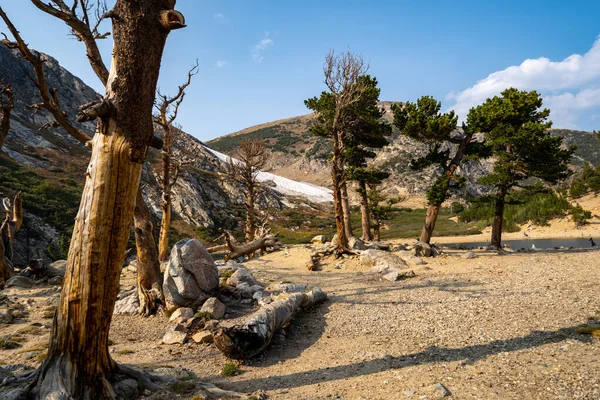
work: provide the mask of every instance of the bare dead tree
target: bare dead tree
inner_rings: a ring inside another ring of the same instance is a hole
[[[367,72],[369,67],[364,61],[362,56],[348,51],[337,55],[331,50],[327,53],[323,69],[326,85],[334,99],[335,107],[328,128],[333,141],[333,155],[331,163],[337,237],[339,249],[343,251],[348,250],[348,237],[353,236],[350,221],[350,209],[347,191],[346,175],[344,167],[343,154],[345,149],[344,126],[344,117],[349,107],[360,100],[362,94],[367,87],[359,78]]]
[[[10,278],[13,272],[14,242],[15,236],[22,224],[23,218],[23,207],[21,195],[17,193],[12,202],[9,198],[4,198],[1,205],[6,217],[0,227],[0,289],[4,287],[4,283]]]
[[[106,38],[109,34],[98,34],[99,24],[111,14],[106,12],[106,3],[102,1],[95,1],[95,7],[91,1],[74,1],[73,6],[69,7],[62,1],[53,1],[47,4],[34,0],[30,1],[43,11],[66,22],[72,30],[72,34],[83,42],[86,46],[88,58],[93,69],[102,83],[107,86],[109,73],[97,47],[96,40]],[[138,288],[139,299],[143,315],[151,315],[157,311],[163,297],[160,282],[160,264],[157,258],[150,256],[158,254],[157,246],[153,232],[143,231],[154,226],[151,221],[135,221],[144,216],[151,216],[141,194],[135,197],[144,203],[136,205],[139,212],[134,213],[134,232],[136,236],[137,253],[144,255],[140,258],[148,262],[138,262],[137,271],[139,284],[147,283],[142,287]],[[43,66],[45,60],[44,56],[29,49],[14,26],[4,13],[3,17],[16,42],[10,42],[6,37],[3,41],[9,48],[18,49],[24,59],[30,63],[34,70],[34,76],[29,76],[38,89],[42,102],[29,107],[36,112],[44,108],[54,117],[55,121],[42,127],[60,127],[85,146],[91,144],[91,139],[88,135],[71,123],[67,115],[61,110],[56,89],[48,87]],[[77,121],[81,122],[94,120],[114,112],[114,106],[109,102],[102,99],[81,106]],[[154,136],[149,146],[159,148],[162,141]],[[89,15],[91,10],[96,10],[96,20],[94,24],[90,23]],[[161,290],[160,296],[151,296],[157,286]],[[152,281],[158,275],[158,282]]]
[[[92,153],[80,206],[73,232],[60,302],[55,313],[47,358],[35,374],[35,378],[29,389],[29,398],[42,399],[57,398],[112,399],[122,395],[115,392],[112,383],[126,376],[134,376],[144,387],[157,388],[144,374],[117,364],[108,353],[108,334],[114,306],[119,288],[119,281],[141,176],[142,166],[153,138],[152,109],[164,46],[170,30],[185,27],[183,15],[173,9],[175,0],[152,0],[138,1],[118,0],[109,15],[113,22],[114,43],[112,69],[106,84],[105,96],[101,101],[84,108],[83,121],[97,118],[97,131],[91,144]],[[19,33],[1,10],[0,14],[21,48]],[[29,53],[34,62],[40,59]]]
[[[182,158],[174,158],[174,144],[181,138],[182,134],[181,130],[174,126],[180,106],[184,100],[186,88],[191,84],[192,77],[198,73],[198,63],[197,59],[195,65],[188,71],[187,80],[180,86],[175,96],[169,97],[158,92],[159,103],[156,106],[158,113],[154,118],[155,123],[161,127],[163,132],[162,163],[161,177],[160,181],[162,188],[162,198],[161,205],[162,213],[159,238],[158,257],[160,261],[166,261],[169,256],[169,235],[171,222],[172,202],[171,196],[172,190],[178,179],[182,166],[188,163]]]
[[[0,84],[0,149],[2,148],[7,137],[10,129],[10,119],[12,110],[14,107],[14,99],[12,89],[10,84],[6,85]]]
[[[270,154],[263,141],[259,139],[252,140],[244,139],[236,150],[232,154],[227,163],[227,176],[230,181],[239,184],[246,197],[245,203],[246,211],[245,234],[246,242],[252,242],[255,237],[256,228],[255,217],[255,201],[259,182],[257,178],[258,173],[265,168],[270,157]]]

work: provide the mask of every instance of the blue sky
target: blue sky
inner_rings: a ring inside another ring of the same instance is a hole
[[[600,41],[595,42],[600,30],[597,21],[600,11],[600,1],[511,0],[397,1],[337,1],[295,0],[277,1],[179,0],[176,8],[185,15],[188,27],[171,33],[166,46],[159,85],[162,93],[173,93],[197,57],[200,63],[200,73],[195,76],[178,118],[184,129],[202,140],[208,140],[255,124],[307,113],[302,101],[324,90],[322,71],[324,56],[329,49],[361,53],[370,64],[370,73],[379,79],[383,100],[412,101],[423,95],[432,95],[441,101],[445,109],[454,108],[463,118],[469,108],[500,92],[503,87],[510,86],[540,91],[551,110],[555,126],[591,130],[600,128]],[[64,66],[100,92],[104,90],[86,61],[83,45],[67,35],[69,31],[63,23],[39,11],[26,0],[0,0],[1,5],[32,47],[52,55]],[[109,61],[112,44],[109,38],[101,43],[105,59]]]

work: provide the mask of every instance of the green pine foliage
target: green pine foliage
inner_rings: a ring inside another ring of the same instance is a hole
[[[590,219],[592,218],[592,213],[589,211],[584,209],[581,205],[578,204],[572,208],[570,212],[573,221],[576,225],[578,227],[588,224]]]
[[[590,164],[586,164],[583,169],[573,180],[569,188],[569,195],[573,198],[577,198],[591,192],[596,194],[600,192],[600,166],[593,168]]]

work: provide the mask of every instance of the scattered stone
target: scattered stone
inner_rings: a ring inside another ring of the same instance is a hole
[[[139,393],[137,380],[132,379],[126,379],[119,382],[114,385],[115,391],[120,394],[126,399],[132,399],[137,398]]]
[[[140,307],[139,298],[135,289],[132,291],[127,291],[128,295],[117,300],[114,307],[113,314],[118,315],[133,315],[138,313]],[[121,294],[118,296],[121,297]]]
[[[341,269],[343,265],[343,261],[339,261],[341,262],[337,262],[334,268],[337,269]]]
[[[416,276],[416,274],[413,270],[409,270],[407,271],[406,271],[399,273],[398,278],[399,279],[411,278]]]
[[[174,331],[167,331],[163,337],[162,339],[162,343],[167,344],[183,344],[187,337],[187,333],[176,330],[172,330]]]
[[[398,280],[399,274],[399,270],[396,268],[389,268],[384,271],[382,271],[383,273],[382,277],[387,280],[390,281],[394,281]]]
[[[468,252],[460,256],[464,259],[473,259],[477,257],[477,255],[473,252]]]
[[[171,315],[169,319],[170,322],[177,320],[180,322],[184,322],[191,318],[193,318],[195,313],[194,313],[193,309],[186,307],[181,307],[174,311]]]
[[[0,310],[0,323],[11,324],[13,321],[13,315],[11,310],[7,309],[5,310]]]
[[[7,288],[11,287],[32,288],[35,284],[36,283],[33,279],[23,276],[14,276],[6,281],[5,286]]]
[[[214,340],[213,335],[210,331],[204,330],[196,333],[192,336],[192,340],[197,343],[213,343]]]
[[[146,389],[144,389],[143,393],[145,396],[149,396],[153,393],[150,390]]]
[[[430,257],[435,255],[431,245],[421,241],[417,241],[413,246],[414,252],[416,256],[425,257]]]
[[[413,390],[406,390],[408,391],[404,391],[403,393],[405,397],[409,397],[413,396],[416,392]]]
[[[261,291],[258,291],[253,294],[252,299],[258,301],[262,299],[265,297],[265,293]]]
[[[136,271],[137,273],[137,259],[132,261],[131,261],[126,268],[127,270],[127,271],[135,273]]]
[[[311,241],[311,243],[316,244],[323,244],[328,242],[331,240],[325,235],[316,235]]]
[[[397,254],[407,265],[412,266],[416,266],[428,264],[420,257],[414,255],[407,251],[401,251],[397,252]]]
[[[249,284],[245,282],[242,283],[237,285],[236,289],[240,294],[242,299],[251,299],[253,295],[253,293],[250,288]]]
[[[253,300],[250,298],[248,299],[243,299],[239,302],[242,304],[251,304]]]
[[[354,237],[350,237],[348,240],[348,245],[350,249],[355,250],[366,250],[367,248],[365,244],[361,239]]]
[[[200,241],[193,239],[184,239],[175,244],[170,255],[169,263],[164,273],[163,290],[168,306],[190,307],[195,309],[208,298],[218,296],[219,290],[219,284],[218,271],[212,258]]]
[[[210,320],[206,322],[205,327],[204,325],[205,330],[208,330],[212,332],[218,328],[220,321],[216,320]]]
[[[452,395],[450,391],[442,384],[441,383],[437,383],[433,385],[432,385],[427,388],[427,392],[432,395],[436,398],[440,399]]]
[[[166,332],[172,331],[185,332],[186,332],[186,326],[182,323],[179,321],[173,321],[169,323],[168,323],[166,328]]]
[[[49,279],[48,280],[49,285],[58,286],[62,285],[63,279],[64,278],[60,276],[56,276]]]
[[[212,297],[207,300],[203,305],[200,311],[203,312],[209,312],[212,316],[212,318],[216,319],[220,319],[224,317],[226,309],[225,305],[216,298]]]
[[[227,280],[227,284],[236,287],[242,283],[246,283],[250,286],[259,285],[258,281],[255,278],[245,267],[241,267],[236,270]]]

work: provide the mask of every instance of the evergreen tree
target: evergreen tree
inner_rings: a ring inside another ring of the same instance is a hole
[[[446,113],[440,113],[441,103],[429,96],[424,96],[415,103],[394,104],[392,108],[394,115],[394,124],[404,135],[428,145],[430,149],[425,156],[412,161],[411,168],[419,170],[438,164],[440,173],[433,185],[427,192],[428,207],[425,221],[420,239],[422,242],[429,243],[435,226],[439,210],[443,202],[449,198],[451,188],[460,186],[462,182],[461,178],[457,176],[456,171],[465,157],[482,151],[481,146],[472,142],[474,131],[463,126],[462,132],[457,130],[457,117],[453,111]],[[451,157],[451,146],[456,146],[456,150]]]
[[[506,196],[512,188],[529,178],[535,177],[550,183],[555,183],[569,176],[568,162],[575,149],[575,145],[567,148],[563,145],[561,137],[551,135],[549,129],[552,123],[548,119],[550,113],[549,109],[542,109],[542,99],[536,91],[520,91],[514,88],[508,88],[499,95],[489,99],[483,104],[470,110],[466,123],[472,131],[484,132],[486,144],[491,150],[496,160],[491,173],[481,179],[479,183],[494,187],[494,217],[492,227],[491,245],[501,247],[502,223]]]

